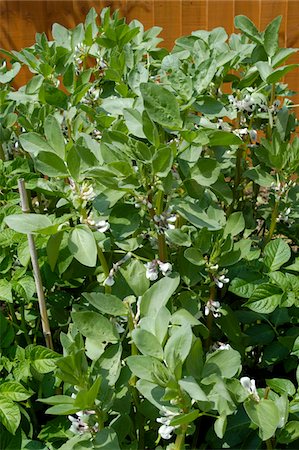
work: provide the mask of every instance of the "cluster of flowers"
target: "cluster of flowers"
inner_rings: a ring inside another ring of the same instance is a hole
[[[93,216],[93,213],[92,213],[85,219],[82,217],[80,217],[80,221],[81,223],[85,223],[91,228],[100,232],[105,233],[110,227],[110,225],[108,221],[106,220],[98,220],[96,221]]]
[[[285,195],[286,195],[291,188],[296,186],[297,185],[295,181],[290,180],[289,182],[285,183],[283,183],[279,181],[277,183],[273,182],[271,184],[271,188],[273,189],[275,196],[278,200]]]
[[[71,422],[71,424],[70,431],[74,433],[75,434],[83,434],[87,432],[97,432],[98,430],[98,423],[96,423],[92,426],[90,426],[85,422],[88,418],[88,416],[96,414],[94,410],[86,410],[84,411],[80,411],[76,413],[76,417],[69,415],[68,418]]]
[[[179,415],[179,412],[176,412],[168,410],[164,407],[160,412],[162,416],[156,419],[157,422],[162,424],[159,429],[158,432],[162,438],[167,440],[171,439],[173,431],[177,428],[179,427],[177,426],[171,426],[170,423],[173,418],[178,415]]]
[[[126,262],[127,260],[131,258],[132,255],[129,251],[123,258],[116,263],[113,263],[113,266],[109,273],[108,277],[104,280],[104,285],[109,286],[113,286],[115,282],[114,277],[120,266]]]
[[[224,269],[219,272],[219,265],[217,264],[209,264],[208,262],[206,270],[208,271],[216,285],[219,289],[222,289],[224,285],[225,284],[229,283],[230,279],[226,277],[227,270],[225,269]]]
[[[96,195],[92,186],[88,181],[83,181],[82,185],[80,186],[76,185],[76,184],[72,178],[69,178],[69,182],[70,186],[73,196],[78,198],[84,201],[92,201],[95,197]]]
[[[169,276],[172,271],[172,266],[170,263],[159,261],[161,260],[155,259],[145,264],[146,270],[146,278],[150,280],[150,281],[154,281],[157,280],[159,274],[159,270],[161,272],[163,276]]]
[[[239,112],[243,112],[252,113],[254,109],[255,105],[255,102],[253,98],[248,94],[246,95],[245,95],[244,99],[238,99],[232,95],[228,95],[228,99],[231,105]]]
[[[175,229],[175,223],[177,219],[177,218],[176,214],[173,214],[170,209],[166,211],[165,210],[162,214],[158,214],[154,215],[153,219],[155,223],[155,227],[156,227],[158,233],[163,233],[165,230],[170,229]]]

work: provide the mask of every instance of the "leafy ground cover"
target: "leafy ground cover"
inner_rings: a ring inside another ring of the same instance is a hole
[[[279,16],[261,33],[245,15],[234,19],[239,33],[228,36],[223,28],[195,32],[177,40],[171,53],[160,46],[158,26],[146,31],[136,19],[129,24],[106,8],[98,16],[93,8],[84,23],[71,30],[54,23],[52,42],[39,33],[33,46],[19,51],[1,51],[11,62],[1,66],[0,256],[1,342],[0,423],[1,449],[108,449],[246,449],[299,448],[298,358],[299,354],[298,199],[299,140],[295,133],[297,122],[289,90],[282,77],[295,67],[284,62],[297,50],[278,47]],[[27,235],[34,235],[53,343],[45,346]],[[33,75],[29,82],[17,91],[11,85],[21,66],[27,66]],[[28,191],[29,213],[22,213],[18,183],[23,178]]]

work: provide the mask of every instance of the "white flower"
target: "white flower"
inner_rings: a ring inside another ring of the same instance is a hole
[[[260,400],[256,387],[255,380],[248,377],[243,377],[239,380],[242,385],[254,399],[254,400],[258,401]]]
[[[221,316],[221,314],[219,311],[220,307],[220,303],[217,301],[212,300],[208,300],[208,301],[205,306],[205,316],[208,316],[210,312],[212,313],[215,318],[217,318]]]
[[[172,435],[173,430],[174,432],[175,427],[168,425],[161,425],[158,431],[158,432],[163,439],[167,440],[171,439]],[[156,420],[159,421],[159,419]]]
[[[113,275],[114,274],[110,275],[109,273],[109,276],[105,279],[103,284],[107,286],[113,286],[115,282]]]
[[[103,233],[107,231],[110,227],[110,225],[108,221],[104,220],[101,220],[97,222],[96,221],[95,226],[97,230],[98,231]]]
[[[228,344],[221,343],[221,344],[218,348],[218,350],[227,350],[231,349],[231,346]]]
[[[89,425],[82,421],[80,417],[76,418],[70,415],[69,414],[68,418],[71,422],[71,424],[70,431],[74,433],[75,434],[82,434],[88,431],[89,431]],[[78,413],[77,416],[79,415]]]
[[[164,263],[160,261],[158,261],[159,268],[163,275],[164,276],[169,276],[172,271],[172,265],[169,263]]]
[[[176,411],[176,412],[168,410],[164,407],[162,411],[159,412],[164,415],[163,416],[159,418],[156,419],[157,422],[162,424],[158,431],[158,432],[163,439],[170,439],[172,436],[172,432],[179,426],[171,426],[170,423],[173,418],[178,415],[180,413]]]
[[[228,283],[230,281],[228,277],[227,279],[224,274],[220,275],[218,277],[214,277],[215,284],[221,289],[222,287],[223,289],[224,284]]]
[[[80,198],[83,200],[90,201],[94,199],[95,198],[95,194],[93,188],[89,183],[85,182],[84,181],[80,189]]]
[[[146,278],[150,280],[150,281],[154,281],[157,280],[158,276],[158,272],[157,261],[155,260],[145,264],[146,270]]]

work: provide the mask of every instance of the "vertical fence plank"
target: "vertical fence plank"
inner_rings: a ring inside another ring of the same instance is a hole
[[[257,27],[258,28],[260,28],[261,10],[261,0],[255,0],[251,1],[245,0],[235,0],[234,11],[234,15],[244,15],[248,17]]]
[[[290,47],[299,48],[299,7],[297,1],[288,1],[287,10],[287,31],[286,46]],[[297,92],[296,96],[291,97],[295,104],[299,104],[299,68],[297,68],[290,73],[286,75],[285,80],[288,83],[290,88]],[[294,55],[288,59],[287,63],[294,63],[299,64],[299,51]],[[297,118],[299,115],[299,108],[296,108],[297,114]]]
[[[225,28],[227,33],[229,34],[233,32],[234,28],[233,19],[234,21],[234,11],[235,9],[234,0],[223,0],[219,2],[219,0],[207,0],[207,25],[208,31],[216,27],[221,27],[221,26]]]
[[[141,2],[137,0],[127,0],[127,11],[126,16],[128,21],[136,19],[140,21],[143,25],[145,30],[146,30],[156,25],[154,22],[154,1],[145,1]]]
[[[192,1],[182,0],[182,35],[189,35],[193,31],[201,29],[207,29],[207,0],[194,0]]]
[[[164,40],[162,45],[170,50],[173,46],[175,39],[181,36],[181,12],[182,6],[180,0],[170,0],[160,1],[156,0],[154,3],[154,21],[156,26],[161,26],[163,29],[161,35]]]

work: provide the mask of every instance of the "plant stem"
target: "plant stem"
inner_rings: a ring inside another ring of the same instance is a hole
[[[31,341],[28,334],[26,326],[25,314],[25,310],[24,305],[21,305],[20,308],[21,317],[21,321],[22,327],[21,327],[24,334],[27,345],[30,345],[31,343]]]
[[[276,200],[274,206],[273,211],[272,209],[271,220],[269,230],[265,240],[265,244],[267,244],[272,238],[274,232],[276,228],[278,214],[279,208],[279,202],[280,201]]]
[[[98,243],[97,245],[97,251],[98,257],[100,261],[102,268],[106,278],[110,277],[109,276],[109,268],[106,259],[102,250]],[[107,285],[105,285],[105,293],[111,293],[111,287]]]
[[[174,449],[175,450],[183,450],[185,447],[185,436],[187,429],[187,425],[182,425],[181,428],[181,433],[177,435],[175,442]]]
[[[271,439],[267,439],[265,442],[266,444],[267,450],[272,450],[273,448],[272,444]]]
[[[205,343],[206,348],[208,351],[210,347],[212,342],[212,332],[213,320],[213,316],[212,311],[209,311],[209,313],[207,317],[207,327],[209,331],[209,335],[206,340]],[[211,286],[210,285],[209,301],[215,301],[216,295],[216,287],[213,283],[214,283],[212,278],[211,275],[210,275],[212,283]]]
[[[165,236],[164,232],[160,232],[159,234],[158,232],[158,247],[159,257],[160,261],[164,262],[167,261],[168,254],[167,249],[166,243]],[[156,205],[156,214],[159,215],[163,213],[163,202],[164,192],[160,190],[159,190],[157,194]]]

